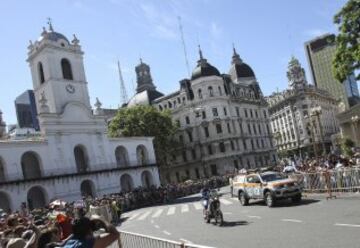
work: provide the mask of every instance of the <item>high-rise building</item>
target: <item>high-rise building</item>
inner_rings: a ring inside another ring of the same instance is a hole
[[[33,90],[26,90],[26,91],[17,97],[15,101],[15,105],[17,118],[19,127],[22,128],[33,128],[37,131],[39,131],[39,121],[38,123],[36,104],[35,98]]]
[[[349,75],[348,77],[342,84],[334,78],[332,71],[332,62],[336,49],[335,38],[335,34],[326,34],[316,38],[305,43],[305,49],[310,69],[310,73],[312,77],[313,84],[317,87],[326,90],[335,97],[335,99],[344,103],[346,109],[358,103],[360,99],[358,87],[354,75]]]

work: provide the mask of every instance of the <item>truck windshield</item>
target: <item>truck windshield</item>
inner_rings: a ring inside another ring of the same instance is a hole
[[[263,181],[267,182],[279,180],[285,179],[287,178],[286,176],[279,173],[274,173],[270,174],[262,174],[261,177]]]

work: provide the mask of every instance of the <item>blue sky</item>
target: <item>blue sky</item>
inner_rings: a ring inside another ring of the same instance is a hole
[[[228,72],[230,64],[233,42],[243,60],[253,68],[264,94],[283,89],[287,86],[286,73],[287,64],[292,54],[296,56],[308,72],[304,49],[304,42],[318,35],[328,32],[337,32],[331,17],[345,4],[345,0],[197,0],[86,0],[63,0],[59,1],[39,0],[30,1],[6,0],[0,2],[0,29],[1,33],[0,52],[0,108],[4,113],[6,124],[15,123],[14,99],[25,90],[32,88],[31,75],[26,59],[29,40],[36,40],[46,24],[46,17],[52,17],[54,30],[62,33],[71,39],[72,34],[76,34],[85,53],[85,66],[92,105],[95,101],[95,97],[99,97],[105,107],[117,107],[120,101],[120,90],[116,64],[117,59],[120,60],[129,97],[133,94],[136,81],[134,67],[138,64],[140,55],[151,67],[152,75],[158,90],[168,94],[179,89],[179,81],[188,76],[178,27],[177,16],[181,16],[191,71],[198,59],[197,44],[200,43],[205,57],[222,72]],[[306,77],[310,80],[309,72]]]

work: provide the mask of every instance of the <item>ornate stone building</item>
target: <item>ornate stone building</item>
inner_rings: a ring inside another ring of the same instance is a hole
[[[181,144],[175,155],[168,158],[168,167],[161,169],[162,180],[169,182],[176,182],[208,176],[225,174],[241,168],[253,168],[272,164],[276,159],[276,153],[272,142],[267,105],[253,71],[248,65],[244,63],[234,49],[229,74],[222,74],[203,57],[201,50],[199,50],[200,57],[190,79],[184,79],[180,81],[180,89],[172,94],[156,98],[140,96],[152,96],[148,93],[153,89],[147,88],[137,94],[130,101],[130,105],[135,103],[133,99],[137,99],[135,104],[151,104],[161,111],[167,109],[171,110],[173,119],[180,124],[180,130],[177,137]]]
[[[8,139],[0,140],[0,209],[18,209],[23,201],[31,208],[40,207],[57,198],[71,201],[81,199],[81,195],[90,195],[94,196],[123,191],[127,191],[139,186],[149,187],[153,185],[159,185],[159,177],[151,137],[108,138],[106,117],[99,101],[95,102],[95,110],[91,106],[83,60],[83,52],[76,37],[71,42],[63,35],[54,31],[50,24],[49,30],[44,30],[39,39],[28,47],[28,62],[30,66],[39,122],[42,136],[14,140]],[[2,126],[1,114],[0,116],[0,131]]]
[[[274,93],[266,98],[269,104],[269,112],[271,119],[271,128],[278,151],[282,152],[287,151],[292,151],[298,155],[311,154],[320,154],[325,149],[329,152],[331,144],[331,135],[336,134],[339,130],[337,121],[335,117],[338,111],[336,100],[326,91],[315,87],[307,83],[304,70],[297,59],[293,57],[289,62],[287,74],[289,84],[289,88],[281,92]]]

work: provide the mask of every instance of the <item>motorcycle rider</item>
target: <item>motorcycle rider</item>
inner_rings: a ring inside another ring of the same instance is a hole
[[[202,190],[201,191],[201,197],[203,200],[203,206],[204,208],[203,211],[205,217],[205,214],[208,208],[209,204],[210,194],[210,190],[206,184],[205,184]]]

